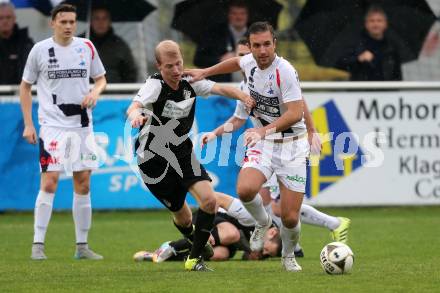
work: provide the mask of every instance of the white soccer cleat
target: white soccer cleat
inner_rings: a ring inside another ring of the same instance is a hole
[[[34,243],[33,245],[32,243],[32,248],[31,259],[34,260],[46,260],[47,258],[44,252],[44,244],[42,243]]]
[[[272,219],[269,214],[268,217],[268,222],[266,225],[262,226],[258,224],[255,225],[255,228],[252,234],[249,242],[250,244],[250,249],[253,251],[261,251],[263,250],[264,242],[264,238],[265,234],[272,224]]]
[[[75,259],[85,259],[98,260],[102,260],[103,258],[104,257],[96,253],[90,249],[89,248],[87,244],[79,244],[78,246],[77,244],[76,252],[74,256]]]
[[[154,254],[153,252],[143,251],[137,251],[133,256],[133,260],[137,262],[148,261],[152,261],[154,256]]]
[[[157,249],[153,256],[153,262],[158,263],[160,263],[166,260],[175,255],[176,255],[176,253],[175,249],[171,246],[168,244],[171,242],[166,242],[162,244],[159,249]]]
[[[289,272],[298,272],[302,270],[302,268],[297,262],[295,258],[294,254],[292,254],[281,258],[281,263],[284,269]]]

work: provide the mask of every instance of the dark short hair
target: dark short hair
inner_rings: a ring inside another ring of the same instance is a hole
[[[238,40],[237,45],[248,45],[248,38],[249,37],[245,36],[243,37],[242,37]]]
[[[230,0],[228,3],[228,9],[232,8],[230,7],[235,7],[244,8],[248,10],[248,6],[246,2],[247,1],[241,0]]]
[[[386,13],[382,7],[378,5],[371,5],[367,10],[367,12],[365,14],[365,19],[371,14],[375,13],[382,14],[387,20],[387,16]]]
[[[273,28],[271,24],[265,21],[263,22],[256,22],[252,23],[248,30],[247,34],[248,36],[248,41],[251,34],[254,34],[261,33],[269,31],[271,34],[274,40],[276,39],[275,33]]]
[[[53,8],[51,12],[51,19],[54,21],[58,13],[65,12],[72,12],[76,14],[77,14],[77,11],[75,6],[65,3],[61,3]]]

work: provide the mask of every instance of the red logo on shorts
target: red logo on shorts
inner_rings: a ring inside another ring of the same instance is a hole
[[[50,142],[49,145],[49,151],[54,151],[58,148],[57,147],[58,142],[54,140]]]
[[[40,162],[41,166],[46,166],[50,164],[57,164],[59,163],[59,159],[55,157],[50,156],[46,157],[45,156],[41,156],[40,158]]]

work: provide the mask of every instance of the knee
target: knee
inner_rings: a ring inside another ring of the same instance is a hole
[[[90,178],[87,176],[79,176],[79,177],[74,179],[75,185],[75,192],[81,194],[88,194],[90,190]]]
[[[240,181],[237,185],[237,193],[240,199],[245,202],[250,201],[253,199],[258,192],[258,191],[255,187],[248,183],[240,183]]]
[[[299,214],[297,213],[292,213],[288,215],[282,215],[281,219],[284,226],[288,228],[293,228],[297,226],[299,222]]]
[[[45,192],[50,193],[55,193],[57,188],[58,178],[56,177],[47,176],[44,180],[41,181],[41,185],[40,189]]]
[[[175,217],[174,220],[175,224],[182,227],[190,227],[192,224],[192,218],[191,216],[189,217],[179,218]]]
[[[225,235],[224,239],[221,240],[221,243],[225,245],[228,245],[239,242],[240,238],[240,234],[238,230],[236,229],[231,231],[230,231]]]
[[[204,211],[208,213],[213,213],[215,212],[216,204],[216,199],[213,192],[212,193],[211,195],[205,197],[200,203],[200,208]]]

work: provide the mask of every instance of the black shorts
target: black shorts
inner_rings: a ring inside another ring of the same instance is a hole
[[[184,204],[188,190],[195,182],[206,180],[211,181],[211,179],[203,166],[198,161],[193,152],[181,158],[177,157],[178,161],[183,176],[182,178],[179,174],[163,157],[157,156],[139,165],[140,171],[150,178],[158,178],[163,177],[160,181],[154,184],[144,182],[153,195],[166,207],[173,212],[180,210]]]

